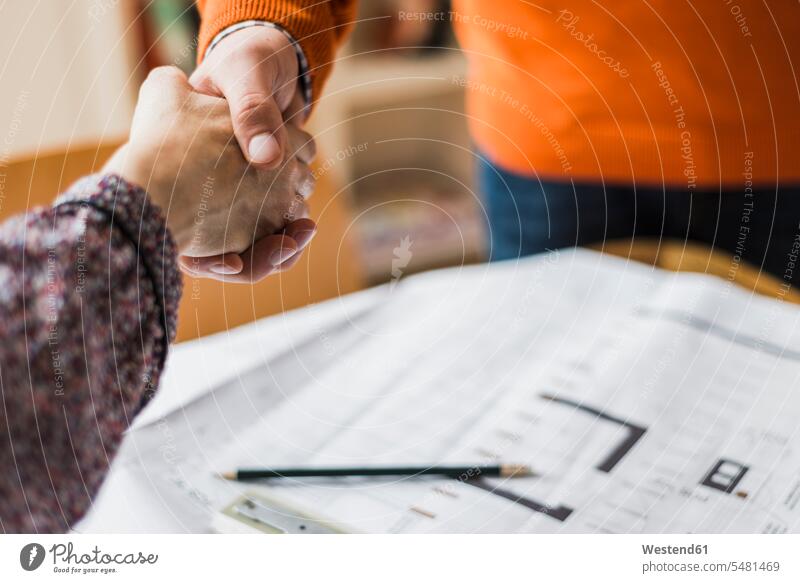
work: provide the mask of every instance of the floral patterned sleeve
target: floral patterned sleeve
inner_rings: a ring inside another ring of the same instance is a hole
[[[181,286],[176,247],[162,215],[142,189],[112,175],[85,178],[57,200],[55,205],[10,220],[0,226],[0,439],[0,532],[55,532],[69,530],[87,511],[117,450],[122,434],[139,411],[155,392],[169,344],[174,337]]]

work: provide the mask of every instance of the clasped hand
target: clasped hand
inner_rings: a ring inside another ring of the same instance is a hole
[[[314,181],[308,165],[314,157],[314,142],[310,135],[291,124],[284,125],[289,137],[282,158],[268,169],[250,164],[245,158],[235,136],[229,105],[225,99],[196,92],[181,71],[173,67],[164,67],[152,71],[140,90],[129,141],[115,153],[104,169],[146,189],[152,201],[161,208],[181,254],[181,267],[186,271],[221,275],[238,273],[237,280],[255,281],[274,271],[290,267],[313,236],[316,226],[308,217],[306,199],[313,189]]]

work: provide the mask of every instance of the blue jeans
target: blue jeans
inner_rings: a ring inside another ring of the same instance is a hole
[[[591,244],[614,239],[649,238],[665,238],[698,242],[731,255],[737,253],[749,263],[791,283],[800,283],[800,261],[795,269],[786,269],[790,261],[796,261],[800,234],[800,185],[755,187],[751,196],[745,196],[744,188],[728,191],[691,191],[656,187],[556,181],[540,182],[534,178],[514,174],[488,162],[479,162],[478,179],[488,217],[489,246],[487,253],[490,260],[510,259],[551,249]]]

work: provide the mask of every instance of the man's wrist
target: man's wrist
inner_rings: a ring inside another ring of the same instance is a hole
[[[211,41],[205,51],[203,58],[207,57],[222,40],[234,33],[242,30],[254,27],[266,27],[279,31],[287,38],[294,49],[297,57],[298,67],[298,80],[305,104],[304,113],[307,115],[309,111],[313,96],[308,60],[300,44],[291,34],[278,24],[271,22],[260,20],[249,20],[234,24],[220,31]]]

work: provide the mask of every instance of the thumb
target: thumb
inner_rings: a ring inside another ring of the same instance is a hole
[[[272,169],[282,162],[287,140],[287,134],[279,107],[269,90],[262,86],[262,79],[254,77],[244,82],[236,83],[225,95],[229,105],[234,132],[244,155],[251,163]]]
[[[224,97],[228,102],[235,135],[245,157],[252,163],[273,169],[280,165],[287,147],[288,137],[284,125],[282,112],[288,105],[297,82],[297,57],[294,49],[283,32],[263,27],[251,27],[228,36],[206,57],[191,77],[190,82],[198,91]]]
[[[242,57],[235,59],[228,59],[223,63],[218,64],[209,71],[206,62],[192,75],[189,81],[198,92],[224,97],[230,110],[234,132],[243,154],[251,163],[267,169],[274,169],[281,163],[288,139],[281,110],[274,96],[273,87],[276,75],[272,64],[268,61],[251,64],[248,59]]]

